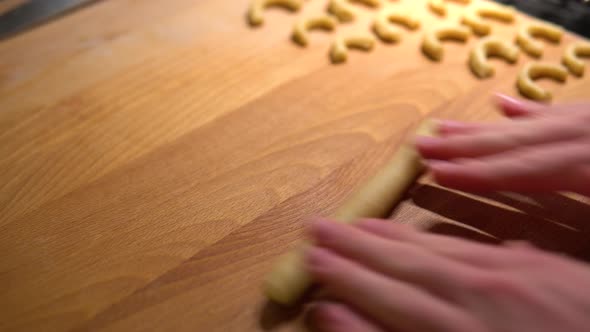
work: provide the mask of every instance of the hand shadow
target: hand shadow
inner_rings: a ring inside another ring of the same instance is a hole
[[[524,195],[509,193],[491,193],[487,194],[480,194],[479,196],[494,200],[539,218],[565,226],[584,233],[590,233],[590,205],[578,200],[557,193],[547,194]]]
[[[415,205],[455,221],[475,228],[491,235],[499,241],[512,240],[523,240],[528,241],[545,250],[563,253],[579,258],[587,260],[590,246],[588,240],[589,234],[572,225],[580,226],[581,216],[590,215],[590,206],[563,196],[548,198],[539,203],[542,207],[532,207],[527,204],[503,195],[489,195],[480,197],[491,197],[495,200],[514,208],[514,210],[481,201],[443,188],[430,185],[421,185],[413,190],[412,199]],[[438,223],[428,229],[433,232],[466,237],[471,239],[495,242],[493,238],[486,237],[474,231],[468,230],[458,230],[462,227],[446,223]]]

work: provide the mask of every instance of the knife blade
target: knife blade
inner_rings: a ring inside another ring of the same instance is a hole
[[[30,0],[25,3],[1,15],[0,16],[0,39],[3,39],[23,30],[33,27],[55,17],[60,16],[74,9],[87,5],[97,0]]]

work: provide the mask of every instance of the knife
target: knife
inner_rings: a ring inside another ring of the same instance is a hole
[[[97,0],[28,0],[23,4],[1,15],[0,16],[0,39],[8,37],[16,33],[26,29],[31,28],[52,18],[60,16],[77,8],[87,5]]]

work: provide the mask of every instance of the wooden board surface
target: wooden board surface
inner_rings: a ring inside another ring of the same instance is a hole
[[[475,79],[465,65],[471,40],[467,45],[448,43],[443,63],[433,64],[418,52],[423,30],[406,34],[399,45],[378,44],[373,53],[351,52],[348,65],[330,65],[326,52],[334,35],[314,32],[310,46],[304,50],[288,40],[296,16],[277,9],[268,10],[264,28],[250,29],[244,21],[248,0],[179,0],[155,1],[113,0],[100,3],[0,43],[0,295],[0,331],[140,331],[241,331],[297,329],[283,319],[285,314],[266,304],[258,288],[275,257],[295,245],[309,216],[329,214],[352,190],[386,160],[409,129],[427,115],[470,121],[498,120],[489,95],[496,91],[515,95],[514,79],[518,68],[530,59],[524,55],[514,67],[495,59],[497,77],[483,81]],[[398,221],[416,223],[441,233],[485,237],[450,224],[454,222],[466,223],[500,239],[528,239],[547,248],[577,254],[588,249],[586,220],[590,220],[590,207],[580,200],[558,195],[528,198],[500,195],[480,197],[439,188],[425,179],[418,184],[394,216]],[[570,78],[566,86],[543,80],[542,85],[554,91],[556,102],[579,100],[589,96],[590,79]],[[427,11],[423,1],[391,1],[392,6],[412,7],[428,27],[442,21]],[[372,11],[358,7],[362,17],[353,25],[339,27],[338,32],[367,31]],[[558,60],[565,45],[577,38],[569,34],[559,46],[547,45],[545,59]],[[512,39],[517,25],[529,19],[520,16],[516,25],[494,24],[494,33]],[[326,1],[309,1],[299,15],[321,13]],[[452,21],[464,8],[450,3]]]

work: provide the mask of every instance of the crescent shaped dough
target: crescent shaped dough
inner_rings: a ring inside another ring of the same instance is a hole
[[[295,24],[292,37],[294,41],[302,46],[307,46],[309,42],[308,31],[315,29],[321,29],[331,31],[335,30],[337,23],[333,17],[327,15],[322,16],[304,19],[298,21]]]
[[[477,8],[464,14],[461,20],[462,23],[470,27],[475,34],[482,36],[488,35],[491,31],[491,24],[483,20],[483,18],[495,19],[496,20],[508,23],[513,22],[515,18],[515,10],[511,7],[499,5],[492,5],[488,4]]]
[[[443,25],[425,34],[422,43],[422,49],[423,53],[433,60],[438,61],[442,59],[444,51],[441,40],[456,40],[464,42],[469,38],[469,30],[463,26],[457,25]]]
[[[528,54],[535,57],[540,57],[543,53],[543,44],[533,39],[536,37],[542,37],[552,42],[556,43],[560,42],[563,34],[563,30],[561,27],[547,23],[533,23],[531,24],[522,26],[517,33],[516,40],[517,44]]]
[[[518,48],[512,44],[506,41],[496,37],[486,37],[478,42],[474,47],[470,53],[469,62],[470,67],[475,74],[480,78],[486,78],[494,75],[495,71],[494,67],[488,62],[488,57],[493,56],[497,56],[506,60],[510,63],[513,63],[517,61],[520,52]]]
[[[348,55],[348,49],[353,48],[365,51],[369,51],[372,50],[375,44],[375,39],[370,35],[355,35],[357,36],[341,37],[337,37],[334,41],[332,47],[330,51],[330,57],[333,63],[339,63],[346,62]]]
[[[585,63],[578,57],[582,56],[586,57],[590,57],[590,42],[579,42],[569,45],[566,49],[562,61],[562,62],[569,70],[572,74],[581,77],[584,75],[585,67]]]
[[[532,62],[525,65],[521,70],[518,76],[517,87],[522,95],[531,99],[543,101],[552,99],[552,94],[539,86],[533,81],[539,78],[545,77],[553,79],[560,82],[564,82],[567,80],[568,72],[562,65],[553,63]]]
[[[349,22],[354,20],[355,16],[354,9],[348,4],[346,0],[330,0],[328,7],[328,12],[334,15],[341,22]]]
[[[443,0],[428,0],[428,5],[429,9],[438,15],[443,16],[445,16],[447,10],[446,5]]]
[[[446,3],[442,0],[429,0],[428,2],[428,6],[431,11],[440,16],[445,16],[447,12],[447,8]],[[470,0],[455,0],[455,2],[458,2],[464,4],[468,4],[472,1]]]
[[[377,7],[381,6],[381,0],[349,0],[351,1],[361,3],[367,6],[376,8]]]
[[[420,21],[410,15],[409,13],[399,12],[395,10],[387,10],[379,13],[374,21],[373,28],[378,37],[385,42],[398,42],[401,38],[401,30],[393,26],[391,23],[396,23],[404,26],[411,30],[419,29],[420,25]]]
[[[419,154],[411,143],[405,143],[376,175],[370,179],[348,198],[334,216],[335,220],[345,223],[352,223],[361,218],[382,218],[387,217],[399,202],[407,190],[415,181],[418,176],[422,173],[424,168]],[[264,291],[270,300],[285,305],[291,305],[297,302],[311,284],[311,279],[305,268],[304,253],[307,243],[294,250],[280,257],[268,276],[264,285]],[[434,135],[436,129],[432,123],[426,122],[419,127],[417,134],[422,135]]]
[[[257,26],[262,25],[264,21],[264,17],[263,13],[265,9],[271,6],[279,6],[283,7],[292,11],[297,11],[301,8],[303,4],[303,0],[254,0],[251,4],[248,14],[248,20],[252,26]]]
[[[328,12],[334,15],[341,22],[349,22],[354,21],[355,17],[355,11],[352,7],[349,2],[358,2],[370,7],[378,7],[382,4],[380,0],[330,0],[328,7]]]

